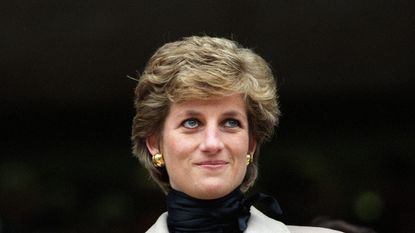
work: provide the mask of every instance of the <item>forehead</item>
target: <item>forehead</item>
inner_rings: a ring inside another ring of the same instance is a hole
[[[243,115],[246,116],[246,109],[245,100],[242,94],[233,94],[235,95],[223,96],[219,97],[217,96],[204,99],[192,99],[186,100],[179,102],[172,103],[170,107],[170,113],[174,113],[175,115],[180,114],[186,114],[205,113],[207,114],[217,112],[239,115]]]
[[[226,75],[220,72],[224,70],[214,70],[218,67],[212,67],[208,71],[202,71],[200,67],[196,70],[183,70],[170,80],[166,90],[169,98],[171,102],[179,102],[188,101],[196,99],[214,99],[241,93],[247,94],[247,81],[239,75],[233,74]]]

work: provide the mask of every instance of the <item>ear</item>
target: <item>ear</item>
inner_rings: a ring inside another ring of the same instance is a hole
[[[158,140],[157,136],[153,135],[152,135],[146,138],[146,145],[149,152],[153,155],[154,155],[161,152],[159,150]]]
[[[256,151],[257,142],[256,140],[252,135],[249,140],[249,150],[248,152],[252,155],[254,155]]]

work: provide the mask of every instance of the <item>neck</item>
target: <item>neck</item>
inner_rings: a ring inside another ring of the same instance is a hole
[[[237,199],[242,198],[243,198],[243,194],[238,187],[234,190],[228,194],[222,197],[214,199],[199,199],[191,196],[183,192],[172,189],[167,196],[167,200],[169,201],[169,199],[174,198],[184,199],[188,202],[193,203],[199,205],[203,205],[199,207],[207,206],[211,207],[215,206],[219,206],[225,202],[230,199],[237,198]]]
[[[182,192],[174,190],[170,191],[167,197],[167,202],[168,216],[167,221],[170,232],[241,232],[245,229],[240,229],[239,224],[240,221],[247,222],[250,216],[249,209],[245,208],[242,203],[244,197],[239,187],[227,195],[218,199],[204,200],[194,198]]]

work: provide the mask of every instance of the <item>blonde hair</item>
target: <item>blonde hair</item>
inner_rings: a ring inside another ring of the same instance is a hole
[[[219,96],[224,96],[241,93],[245,99],[249,124],[250,139],[257,140],[257,149],[253,155],[254,161],[248,167],[245,177],[241,185],[241,190],[245,191],[254,184],[258,171],[257,165],[260,145],[271,138],[280,114],[277,101],[276,84],[270,68],[265,60],[251,50],[240,46],[237,42],[222,38],[217,38],[205,36],[201,37],[193,36],[179,41],[168,43],[158,49],[148,62],[139,80],[135,90],[135,104],[136,114],[133,120],[132,133],[133,153],[147,169],[153,179],[166,194],[170,189],[169,178],[165,168],[157,168],[152,164],[151,155],[146,146],[146,138],[153,135],[160,139],[163,137],[159,133],[163,130],[164,121],[169,111],[171,103],[184,101],[195,98],[202,99]]]

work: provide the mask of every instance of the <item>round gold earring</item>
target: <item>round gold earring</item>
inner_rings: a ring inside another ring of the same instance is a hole
[[[253,162],[253,155],[252,155],[248,153],[247,156],[247,165],[248,165]]]
[[[165,163],[163,157],[164,156],[160,153],[157,153],[153,155],[152,158],[152,162],[154,166],[160,168],[160,167],[164,167]]]

